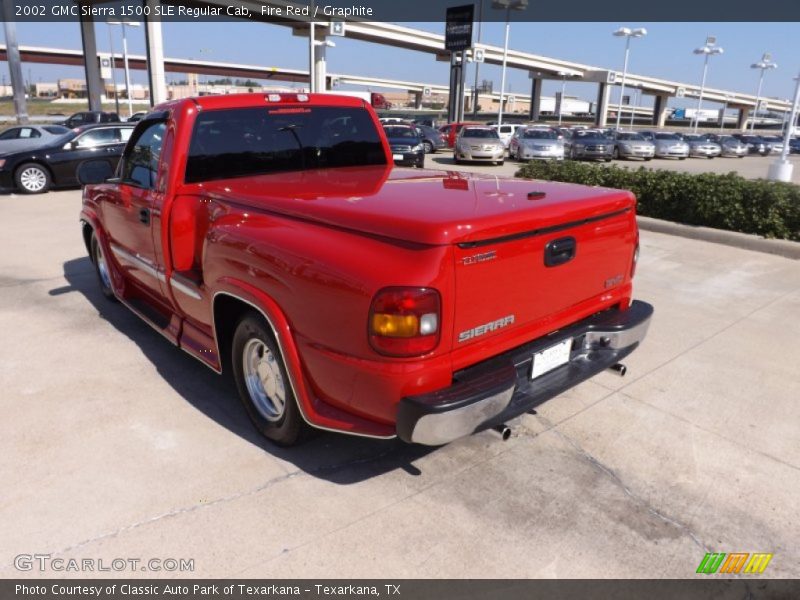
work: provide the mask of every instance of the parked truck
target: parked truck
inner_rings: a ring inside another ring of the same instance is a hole
[[[392,154],[373,109],[352,96],[289,94],[216,95],[161,104],[138,123],[114,172],[109,161],[89,160],[78,169],[84,186],[81,219],[83,237],[104,296],[123,303],[171,342],[218,373],[231,373],[248,415],[261,433],[278,444],[293,445],[309,427],[378,438],[399,437],[408,442],[439,445],[478,431],[496,427],[606,369],[625,372],[621,362],[643,341],[653,310],[648,303],[632,300],[632,282],[639,252],[634,196],[628,191],[438,171],[393,168]]]
[[[327,91],[324,93],[335,95],[352,97],[361,99],[370,104],[375,110],[387,110],[392,108],[392,104],[387,100],[383,94],[374,92],[354,91]]]

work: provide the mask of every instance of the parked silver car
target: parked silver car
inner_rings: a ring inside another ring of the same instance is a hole
[[[497,130],[487,126],[464,126],[459,133],[455,143],[454,156],[455,163],[459,164],[463,161],[486,161],[502,165],[505,157],[505,147],[498,134]]]
[[[641,158],[647,161],[651,161],[655,154],[655,144],[636,132],[617,131],[614,135],[614,145],[613,156],[615,159],[626,158]]]
[[[564,160],[564,143],[557,131],[548,127],[528,127],[517,129],[511,139],[509,146],[509,156],[520,161],[536,159],[553,160]]]
[[[23,125],[9,128],[0,133],[0,153],[13,152],[21,151],[47,145],[56,139],[70,132],[69,128],[59,125],[46,125],[42,126],[34,125]]]
[[[775,135],[770,136],[761,136],[766,145],[769,147],[770,153],[777,154],[782,152],[783,144],[783,137]]]
[[[743,158],[748,155],[749,151],[747,145],[731,135],[713,135],[709,138],[721,147],[721,157],[729,156]]]
[[[689,145],[681,139],[678,134],[671,132],[664,132],[658,131],[653,134],[655,147],[655,156],[659,158],[677,158],[681,161],[689,157]]]
[[[720,156],[722,152],[721,146],[712,140],[709,135],[699,134],[682,134],[683,139],[689,146],[689,155],[695,157],[704,157],[709,159]]]

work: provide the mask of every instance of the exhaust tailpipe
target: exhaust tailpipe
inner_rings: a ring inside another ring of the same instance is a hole
[[[493,427],[493,430],[497,432],[501,437],[503,441],[507,441],[510,437],[512,432],[510,428],[506,424],[502,424],[497,426]]]
[[[624,377],[627,371],[627,367],[621,363],[617,363],[607,369],[613,372],[620,376],[620,377]]]

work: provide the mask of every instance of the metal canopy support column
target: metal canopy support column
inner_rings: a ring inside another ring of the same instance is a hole
[[[324,93],[326,90],[326,84],[328,80],[327,75],[326,51],[327,47],[324,43],[326,37],[317,35],[317,41],[322,42],[315,47],[313,74],[315,82],[314,89],[319,93]]]
[[[164,61],[163,42],[161,21],[156,19],[150,19],[145,16],[145,34],[148,82],[150,91],[150,105],[154,106],[168,100]],[[155,7],[160,4],[159,0],[144,0],[144,5],[150,7],[150,14],[156,14]]]
[[[423,93],[424,92],[420,92],[417,91],[413,92],[415,109],[418,110],[422,109]]]
[[[598,90],[595,120],[595,126],[600,127],[606,127],[607,123],[609,98],[609,84],[600,82],[602,83],[598,83]]]
[[[103,87],[98,59],[94,23],[93,18],[89,15],[81,14],[80,19],[81,36],[84,59],[89,110],[94,111],[102,111],[102,100]]]
[[[745,131],[747,123],[750,113],[750,107],[740,107],[738,112],[737,127],[740,131]]]
[[[448,123],[454,122],[458,120],[460,102],[460,98],[464,95],[461,86],[463,82],[461,61],[457,57],[456,53],[452,53],[450,60],[450,75],[448,101]]]
[[[667,113],[667,108],[669,97],[670,95],[656,94],[655,97],[652,121],[652,125],[658,128],[662,128],[665,126],[668,112]]]
[[[534,121],[538,121],[540,118],[541,102],[542,87],[543,79],[538,77],[531,77],[531,97],[529,111],[529,120]]]
[[[21,62],[18,45],[16,37],[16,22],[6,13],[12,8],[10,3],[2,2],[0,8],[0,12],[3,16],[5,31],[6,51],[13,94],[14,105],[18,124],[23,124],[28,122],[28,116]]]

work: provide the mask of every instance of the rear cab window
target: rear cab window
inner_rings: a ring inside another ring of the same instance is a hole
[[[367,111],[362,109],[326,106],[284,106],[212,110],[199,113],[195,123],[186,166],[185,181],[190,183],[245,176],[311,169],[375,165],[385,165],[387,160],[381,136]]]

